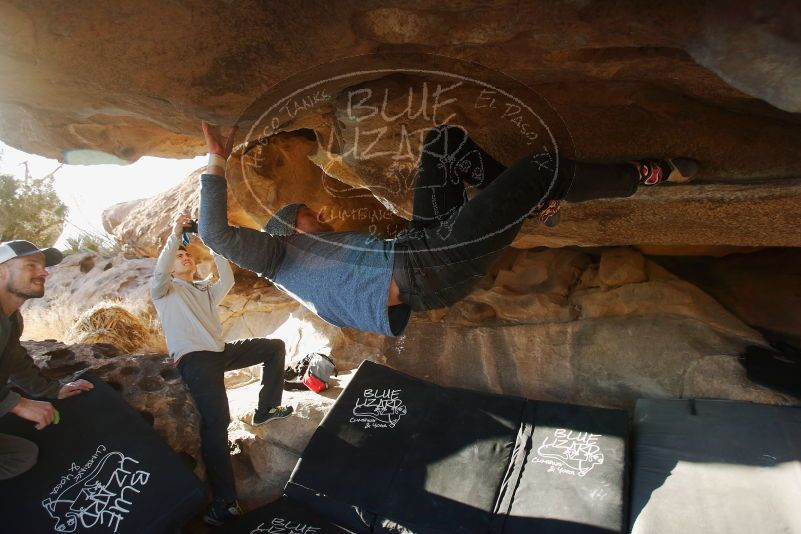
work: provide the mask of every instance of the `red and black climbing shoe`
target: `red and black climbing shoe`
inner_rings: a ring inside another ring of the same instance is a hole
[[[638,170],[640,175],[640,184],[649,186],[665,183],[686,183],[694,179],[700,169],[700,163],[696,160],[688,158],[671,158],[673,159],[644,160],[637,163]]]
[[[555,227],[559,223],[560,217],[559,208],[560,210],[561,201],[557,200],[550,200],[546,207],[539,213],[539,219],[546,227]]]

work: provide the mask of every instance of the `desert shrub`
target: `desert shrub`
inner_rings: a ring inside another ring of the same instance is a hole
[[[62,231],[68,212],[67,206],[59,199],[53,187],[55,171],[42,178],[32,178],[26,167],[25,177],[21,180],[10,175],[0,175],[0,242],[15,239],[23,239],[28,240],[40,246],[52,246]]]
[[[106,236],[82,230],[78,235],[66,239],[66,246],[64,250],[65,254],[71,254],[81,252],[94,252],[106,257],[114,256],[120,252],[120,247],[113,239]]]

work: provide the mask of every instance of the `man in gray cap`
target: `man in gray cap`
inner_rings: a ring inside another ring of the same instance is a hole
[[[471,140],[463,128],[440,124],[428,131],[422,141],[414,191],[412,219],[408,229],[393,239],[379,239],[360,232],[337,232],[304,204],[291,204],[278,210],[261,231],[228,226],[225,166],[232,149],[235,129],[225,138],[218,127],[202,123],[210,155],[207,172],[201,176],[200,234],[205,243],[218,253],[265,278],[331,324],[394,336],[403,332],[411,312],[448,307],[470,294],[516,237],[526,218],[537,217],[550,226],[557,220],[559,203],[632,196],[639,185],[688,182],[695,176],[700,164],[688,158],[646,160],[604,165],[574,161],[548,152],[528,154],[507,168]],[[468,200],[467,189],[480,190]]]
[[[11,390],[11,386],[19,388],[32,397],[58,399],[66,398],[92,389],[93,385],[85,380],[78,380],[64,385],[43,375],[20,343],[23,324],[19,309],[27,299],[43,297],[45,280],[48,275],[46,268],[61,262],[62,254],[55,248],[40,249],[28,241],[16,240],[0,243],[0,344],[0,418],[10,413],[34,423],[38,431],[53,423],[56,412],[51,402],[28,399]],[[0,479],[7,479],[18,475],[28,470],[37,462],[38,448],[33,442],[13,435],[0,434]]]

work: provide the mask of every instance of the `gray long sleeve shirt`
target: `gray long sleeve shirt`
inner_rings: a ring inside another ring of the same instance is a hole
[[[158,259],[150,288],[152,298],[162,324],[171,358],[176,362],[184,355],[191,352],[202,351],[222,352],[225,344],[222,337],[222,328],[217,307],[234,285],[234,276],[228,261],[224,258],[215,254],[214,259],[219,275],[219,280],[211,284],[190,283],[172,276],[171,272],[179,249],[180,236],[173,234],[168,239]]]
[[[22,316],[17,311],[9,318],[0,310],[0,416],[6,415],[20,400],[20,395],[11,390],[11,386],[18,387],[33,397],[39,397],[56,398],[60,387],[60,382],[44,377],[19,341],[23,327]]]

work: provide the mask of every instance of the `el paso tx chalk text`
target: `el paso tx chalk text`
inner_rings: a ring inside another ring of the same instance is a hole
[[[536,127],[526,122],[523,113],[523,107],[517,103],[504,100],[499,101],[500,95],[496,90],[484,89],[480,93],[476,100],[475,105],[475,109],[490,108],[495,108],[501,110],[500,118],[504,119],[516,126],[521,135],[526,139],[527,145],[531,145],[538,139],[539,135],[536,131]],[[547,147],[543,147],[547,152]]]

